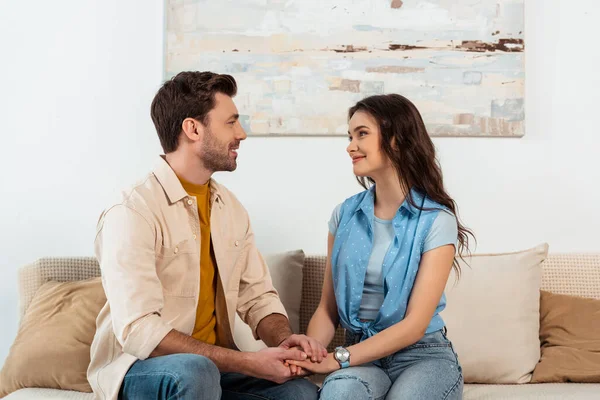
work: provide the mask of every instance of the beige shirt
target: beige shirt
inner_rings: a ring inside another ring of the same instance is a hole
[[[130,366],[137,360],[145,360],[172,328],[190,336],[193,332],[200,287],[200,227],[196,199],[187,194],[176,175],[162,156],[155,170],[129,191],[123,192],[118,200],[102,214],[98,223],[95,250],[102,273],[102,280],[107,300],[97,319],[97,329],[91,348],[91,361],[88,371],[88,379],[96,396],[101,399],[117,399],[122,381]],[[256,246],[247,212],[234,195],[224,187],[211,180],[211,235],[218,272],[216,307],[218,345],[235,349],[232,332],[236,312],[251,328],[257,338],[256,329],[259,322],[272,313],[287,315],[272,284],[268,269]]]

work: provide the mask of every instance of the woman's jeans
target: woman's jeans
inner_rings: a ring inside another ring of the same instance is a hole
[[[425,335],[420,341],[393,354],[371,363],[338,370],[327,376],[320,391],[320,399],[325,400],[337,399],[350,400],[408,399],[412,400],[461,399],[463,390],[463,380],[462,371],[455,353],[450,342],[443,331],[437,331]],[[357,342],[357,337],[351,334],[346,337],[347,346]]]

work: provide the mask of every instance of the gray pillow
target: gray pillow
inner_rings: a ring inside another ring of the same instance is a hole
[[[305,255],[302,250],[295,250],[282,253],[270,254],[263,256],[268,266],[274,286],[278,292],[281,301],[287,312],[291,327],[294,333],[299,333],[299,320],[302,291],[303,270]],[[234,340],[239,349],[243,351],[257,351],[266,347],[265,343],[260,340],[255,340],[249,327],[236,315],[235,325],[233,330]]]

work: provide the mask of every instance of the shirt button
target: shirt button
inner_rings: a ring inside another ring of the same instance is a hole
[[[197,235],[195,234],[193,234],[194,241],[196,238],[197,240]]]
[[[240,246],[239,245],[239,241],[236,240],[234,244],[235,244],[236,247]]]
[[[174,253],[177,254],[179,250],[177,246],[176,248],[175,246]]]
[[[190,199],[188,199],[187,202],[188,205],[192,205],[193,203],[194,202]]]

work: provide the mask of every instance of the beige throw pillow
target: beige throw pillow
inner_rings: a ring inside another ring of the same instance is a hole
[[[277,289],[280,299],[286,310],[293,333],[299,333],[299,319],[302,290],[303,270],[305,255],[302,250],[296,250],[282,253],[265,255],[265,260],[269,268],[274,287]],[[234,331],[234,340],[239,349],[243,351],[257,351],[266,347],[265,343],[261,340],[255,340],[249,327],[236,315]]]
[[[461,261],[461,278],[457,283],[453,271],[446,287],[447,307],[441,314],[447,325],[448,333],[463,369],[465,383],[493,383],[497,384],[526,383],[531,380],[532,373],[540,357],[539,322],[539,296],[541,281],[541,264],[547,256],[549,245],[543,244],[532,249],[513,253],[481,255],[475,255],[466,259],[470,266]]]
[[[539,383],[554,382],[600,383],[600,300],[558,294],[542,291],[540,303],[540,339],[542,343],[541,360],[534,370],[532,382]]]
[[[21,322],[18,333],[0,374],[0,398],[22,388],[41,387],[88,392],[92,392],[85,374],[90,360],[90,347],[96,328],[96,318],[106,299],[100,277],[87,280],[63,283],[55,282],[47,282],[38,289]]]

